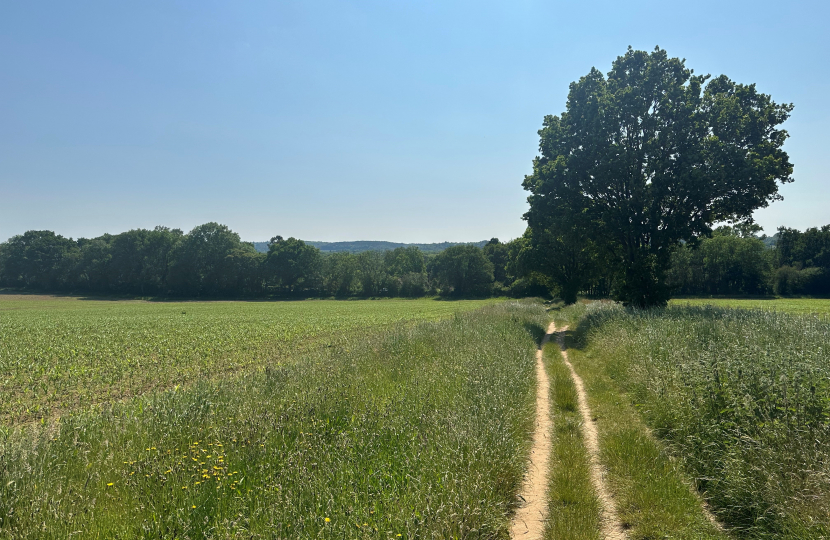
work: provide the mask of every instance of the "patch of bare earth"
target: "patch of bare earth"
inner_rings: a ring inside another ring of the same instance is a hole
[[[552,322],[536,353],[537,396],[535,429],[533,435],[529,467],[520,496],[523,501],[511,522],[510,535],[511,539],[534,540],[543,538],[548,507],[546,495],[547,491],[549,464],[551,449],[551,422],[549,390],[550,385],[543,359],[543,348],[556,328]]]
[[[600,453],[597,427],[587,401],[587,395],[583,382],[568,359],[564,338],[565,332],[569,327],[565,326],[557,333],[557,341],[562,352],[563,361],[569,369],[577,392],[579,409],[582,417],[583,436],[586,448],[590,456],[591,468],[591,480],[602,506],[602,536],[607,540],[623,540],[627,538],[624,527],[618,517],[613,498],[606,484],[604,476],[604,470],[599,457]]]

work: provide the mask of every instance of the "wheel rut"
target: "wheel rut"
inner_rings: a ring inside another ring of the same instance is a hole
[[[552,423],[550,411],[550,384],[544,364],[543,349],[557,328],[551,323],[536,353],[536,367],[537,389],[535,430],[533,434],[529,466],[521,493],[522,504],[515,514],[510,527],[510,539],[541,540],[544,534],[548,508],[547,493],[549,465],[551,450],[551,431]]]
[[[605,481],[603,465],[600,460],[600,452],[597,427],[589,406],[583,381],[569,361],[566,347],[564,341],[565,331],[569,328],[565,325],[555,335],[561,351],[563,360],[570,372],[577,393],[579,410],[583,420],[582,427],[584,443],[590,458],[591,480],[602,507],[601,533],[604,540],[625,540],[627,536],[625,529],[619,519],[614,501]],[[552,324],[548,332],[557,331]]]

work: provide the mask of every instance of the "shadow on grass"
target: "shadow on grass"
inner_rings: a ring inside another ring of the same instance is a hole
[[[540,325],[533,323],[529,322],[525,322],[523,325],[525,329],[532,337],[537,345],[537,347],[541,346],[541,342],[546,334],[546,329]]]

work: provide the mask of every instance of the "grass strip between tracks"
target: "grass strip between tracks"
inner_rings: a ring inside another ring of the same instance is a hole
[[[583,441],[576,389],[567,368],[562,361],[559,345],[555,342],[549,342],[544,349],[544,356],[551,383],[551,400],[553,407],[552,454],[549,487],[549,516],[544,538],[548,540],[600,540],[601,506],[592,486],[590,474],[590,460]]]

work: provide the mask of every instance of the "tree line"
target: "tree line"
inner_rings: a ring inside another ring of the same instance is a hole
[[[748,231],[746,227],[721,227],[716,229],[712,237],[701,240],[697,246],[684,245],[673,254],[671,269],[668,276],[668,282],[679,294],[696,295],[744,295],[767,294],[825,296],[830,295],[830,224],[819,228],[809,228],[803,232],[791,228],[781,227],[775,236],[775,248],[769,249],[763,239]]]
[[[563,295],[558,281],[538,268],[530,228],[524,236],[505,243],[493,238],[482,249],[474,245],[458,245],[430,255],[413,246],[380,251],[322,253],[319,249],[294,238],[273,237],[268,244],[268,253],[260,253],[226,226],[209,222],[188,232],[162,227],[132,230],[120,234],[74,240],[49,231],[29,231],[0,244],[0,286],[47,292],[194,297],[418,297],[438,295],[457,297]],[[672,254],[666,280],[674,295],[830,295],[830,225],[803,231],[781,227],[774,237],[758,236],[758,226],[720,226],[708,237],[680,245]],[[593,272],[581,278],[581,287],[574,293],[608,297],[616,286],[614,273]]]
[[[194,297],[381,297],[418,297],[434,295],[469,297],[496,295],[524,296],[548,292],[543,284],[518,276],[516,266],[509,264],[511,246],[493,238],[483,249],[473,245],[455,245],[435,254],[426,254],[417,247],[404,247],[383,251],[325,253],[301,240],[276,236],[269,241],[267,254],[258,252],[252,243],[242,241],[237,233],[218,223],[206,223],[188,232],[164,227],[131,230],[117,235],[106,234],[93,239],[64,237],[52,231],[28,231],[0,244],[0,286],[46,292]]]

